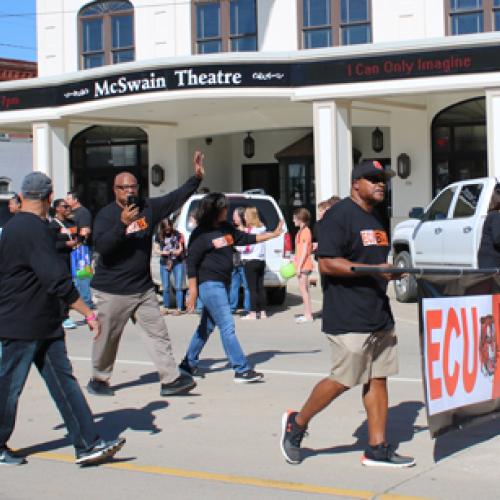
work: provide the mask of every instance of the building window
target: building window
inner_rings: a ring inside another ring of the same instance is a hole
[[[500,0],[445,0],[446,33],[449,35],[457,35],[487,32],[500,30]]]
[[[135,57],[134,40],[134,25],[133,6],[129,1],[102,1],[89,4],[81,9],[79,15],[80,39],[80,68],[85,69],[111,64],[133,61]]]
[[[300,35],[299,46],[306,49],[324,47],[367,43],[371,43],[371,0],[298,0],[298,9],[299,31]]]
[[[224,52],[257,51],[257,23],[256,0],[194,0],[193,11],[193,53],[202,54]]]

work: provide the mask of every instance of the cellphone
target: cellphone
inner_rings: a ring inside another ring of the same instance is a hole
[[[135,206],[139,207],[139,200],[138,196],[134,195],[128,195],[127,198],[127,206],[135,205]]]

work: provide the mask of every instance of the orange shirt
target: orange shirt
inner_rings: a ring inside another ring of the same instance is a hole
[[[295,255],[294,262],[297,267],[297,273],[304,271],[311,272],[313,268],[312,255],[312,234],[309,228],[306,226],[299,230],[296,236],[295,241]],[[303,257],[305,251],[305,259],[301,269],[298,269],[298,264]]]

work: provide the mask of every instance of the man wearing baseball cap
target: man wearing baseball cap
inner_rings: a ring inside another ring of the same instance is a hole
[[[282,419],[281,450],[287,462],[294,464],[300,463],[302,459],[300,445],[310,420],[344,392],[357,385],[363,385],[362,395],[368,422],[368,444],[360,461],[366,466],[407,467],[415,464],[414,458],[398,455],[392,446],[387,443],[385,434],[388,409],[387,377],[397,373],[397,339],[394,332],[394,321],[386,291],[388,281],[398,276],[389,273],[375,274],[354,273],[350,268],[371,266],[388,267],[386,261],[390,246],[386,230],[374,211],[375,206],[384,200],[386,180],[394,174],[385,170],[378,161],[364,161],[353,168],[352,174],[351,195],[337,203],[327,211],[321,226],[318,248],[319,266],[320,272],[325,278],[322,328],[331,347],[331,358],[332,362],[330,374],[316,385],[300,411],[286,411]]]
[[[67,267],[56,251],[54,238],[47,222],[47,215],[52,199],[52,183],[50,178],[41,172],[32,172],[23,179],[21,190],[22,209],[5,225],[0,243],[0,353],[0,465],[20,465],[26,460],[13,452],[6,445],[14,429],[18,400],[26,381],[31,365],[36,365],[64,421],[70,438],[76,450],[76,463],[80,465],[94,464],[114,455],[124,445],[125,439],[121,438],[104,442],[99,436],[90,410],[72,370],[67,354],[62,324],[66,308],[61,303],[65,304],[85,316],[87,324],[97,337],[101,331],[97,317],[80,298],[74,286]]]

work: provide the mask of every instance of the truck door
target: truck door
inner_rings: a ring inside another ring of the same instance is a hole
[[[481,236],[476,229],[478,227],[477,220],[478,217],[477,210],[481,193],[483,189],[483,184],[479,183],[471,183],[462,186],[456,198],[452,211],[452,217],[449,224],[446,225],[443,232],[444,238],[444,260],[447,265],[455,267],[473,267],[474,265],[478,242],[475,239]]]
[[[436,198],[428,208],[423,217],[421,222],[415,230],[413,237],[413,246],[415,266],[441,266],[445,263],[443,262],[444,238],[444,231],[449,221],[449,214],[455,192],[456,187],[451,187],[442,191]]]

